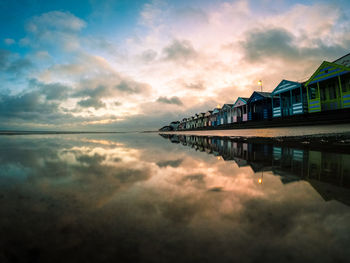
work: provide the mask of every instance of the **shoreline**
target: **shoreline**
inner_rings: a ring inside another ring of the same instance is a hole
[[[158,131],[158,133],[165,134],[190,135],[197,136],[206,136],[229,137],[242,137],[246,138],[253,137],[272,138],[287,137],[303,136],[324,135],[334,135],[339,134],[350,133],[350,122],[345,124],[319,125],[310,125],[290,127],[278,127],[272,128],[268,127],[264,128],[244,129],[207,130],[198,130],[176,131]]]
[[[337,132],[322,132],[322,130],[318,132],[312,132],[305,134],[293,134],[290,129],[285,131],[291,133],[291,135],[281,133],[276,136],[271,136],[273,133],[263,133],[259,135],[255,134],[255,135],[246,134],[246,129],[240,134],[236,134],[238,130],[227,130],[205,131],[167,132],[160,132],[158,133],[164,137],[189,136],[193,136],[215,138],[234,141],[237,142],[270,144],[288,146],[298,148],[310,148],[318,150],[346,153],[350,153],[350,123],[341,131],[339,133],[337,128]],[[302,129],[308,129],[305,125]]]

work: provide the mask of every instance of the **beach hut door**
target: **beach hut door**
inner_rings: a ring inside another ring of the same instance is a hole
[[[282,116],[288,116],[292,114],[292,106],[290,100],[291,99],[287,96],[283,96],[282,99]]]

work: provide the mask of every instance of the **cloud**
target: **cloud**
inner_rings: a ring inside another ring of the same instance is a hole
[[[49,115],[57,112],[59,106],[55,103],[50,103],[44,100],[39,91],[33,91],[12,96],[10,95],[0,95],[0,114],[2,118],[15,118],[36,120],[40,122],[42,120],[41,115]]]
[[[50,32],[77,32],[86,26],[86,23],[81,19],[75,16],[69,12],[55,11],[44,13],[39,16],[35,16],[31,19],[27,25],[27,31],[35,33],[39,35],[44,35]]]
[[[36,16],[32,17],[27,24],[26,28],[28,33],[28,35],[20,41],[22,44],[29,45],[34,46],[32,47],[44,46],[47,44],[62,48],[67,51],[77,50],[80,46],[80,41],[78,37],[78,34],[86,25],[85,21],[75,16],[69,12],[56,11],[52,11]]]
[[[160,167],[166,167],[168,166],[175,167],[175,168],[180,166],[183,161],[183,159],[178,159],[174,160],[169,160],[157,162],[157,165]]]
[[[30,60],[26,58],[22,58],[15,54],[7,50],[0,49],[0,70],[6,73],[11,74],[18,75],[23,74],[34,66],[31,60]]]
[[[197,55],[197,53],[193,47],[190,41],[186,40],[179,40],[175,39],[171,44],[163,48],[162,52],[164,57],[164,60],[177,61],[186,61],[195,58]]]
[[[32,89],[38,89],[38,91],[45,96],[47,100],[64,100],[68,98],[72,90],[72,88],[68,86],[64,85],[60,83],[45,83],[41,82],[36,79],[30,79],[29,82],[28,86]]]
[[[148,50],[143,51],[141,55],[141,57],[142,61],[147,62],[147,63],[155,60],[156,56],[157,56],[157,52],[151,49],[146,49]]]
[[[10,46],[11,45],[15,44],[15,40],[10,38],[5,38],[4,41],[5,44]]]
[[[246,33],[246,40],[242,44],[245,54],[245,58],[253,62],[264,60],[269,60],[277,58],[290,61],[291,60],[295,61],[303,59],[304,60],[312,58],[336,57],[347,52],[345,47],[335,43],[327,45],[320,39],[314,42],[313,46],[308,47],[298,46],[299,39],[290,32],[282,28],[267,28],[265,29],[254,29]]]
[[[147,93],[148,92],[150,88],[147,84],[141,83],[131,80],[122,80],[120,83],[115,86],[115,90],[116,89],[124,93],[131,94]]]
[[[101,100],[94,98],[87,98],[89,99],[82,100],[78,102],[78,105],[85,108],[94,107],[92,108],[98,109],[106,107],[106,104],[101,101]]]
[[[242,45],[246,53],[246,58],[252,61],[263,59],[274,57],[280,57],[281,55],[288,58],[292,58],[299,54],[296,48],[293,44],[294,38],[292,34],[287,31],[283,29],[277,28],[262,30],[254,30],[247,33],[247,39]]]
[[[196,90],[205,90],[206,88],[203,82],[201,81],[197,81],[199,82],[193,82],[185,84],[184,86],[189,89]]]
[[[170,98],[164,97],[160,97],[157,99],[157,103],[158,102],[166,104],[171,104],[178,105],[180,106],[184,104],[182,102],[178,97],[174,96]]]

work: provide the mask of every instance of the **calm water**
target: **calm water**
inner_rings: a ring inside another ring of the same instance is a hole
[[[85,135],[44,135],[0,136],[0,262],[215,262],[350,262],[350,155],[337,153],[335,149],[323,153],[312,149],[296,149],[268,144],[249,144],[204,137],[184,136],[161,136],[154,134]]]

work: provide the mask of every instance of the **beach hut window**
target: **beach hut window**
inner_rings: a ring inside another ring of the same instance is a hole
[[[246,114],[247,112],[247,110],[246,106],[243,106],[243,114]]]
[[[350,76],[346,75],[348,76],[342,77],[342,81],[341,86],[342,84],[342,90],[343,92],[347,92],[350,91]]]
[[[310,87],[310,99],[316,99],[317,96],[317,92],[316,87]]]

